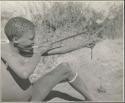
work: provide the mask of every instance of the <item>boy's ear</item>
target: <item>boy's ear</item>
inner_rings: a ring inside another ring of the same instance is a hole
[[[14,37],[12,40],[13,43],[16,43],[16,39]]]
[[[12,41],[15,42],[19,41],[17,40],[19,39],[15,36],[16,37],[13,37]]]
[[[15,47],[19,42],[16,38],[13,38],[12,41]]]

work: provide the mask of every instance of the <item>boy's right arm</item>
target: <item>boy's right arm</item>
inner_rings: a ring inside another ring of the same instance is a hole
[[[29,78],[29,77],[32,73],[36,67],[39,62],[41,58],[41,54],[45,52],[47,49],[48,51],[48,47],[45,48],[38,51],[39,50],[35,50],[38,52],[36,53],[34,53],[32,57],[26,62],[22,62],[24,61],[21,62],[21,57],[20,55],[13,56],[9,54],[11,53],[4,52],[8,50],[4,50],[6,49],[2,47],[1,50],[1,51],[1,55],[2,57],[7,63],[10,67],[17,75],[23,79],[25,79]]]

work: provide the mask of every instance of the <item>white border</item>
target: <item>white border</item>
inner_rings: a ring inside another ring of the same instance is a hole
[[[119,1],[123,2],[123,78],[124,76],[124,0],[110,0],[109,2],[115,1]],[[99,1],[101,0],[97,1],[99,0],[88,0],[78,1],[80,0],[76,1],[72,0],[68,0],[68,2],[73,2],[71,1],[76,2],[86,2],[84,1],[91,2],[98,2],[109,1],[107,0]],[[54,2],[66,2],[65,0],[63,1],[56,0],[58,1],[55,0],[51,1],[52,0],[48,1],[50,0],[45,1],[43,0],[43,2],[51,2],[49,1]],[[123,101],[124,103],[124,77],[123,79]],[[53,102],[49,101],[47,102],[54,103],[60,103],[61,101],[53,101],[55,102],[51,101]],[[76,101],[74,102],[75,101],[70,101],[64,102],[62,101],[62,103],[65,103],[70,102],[68,103],[72,102],[76,103]],[[89,101],[81,101],[78,103],[83,103],[84,102],[89,103]],[[1,14],[1,0],[0,2],[0,16]],[[0,91],[0,103],[1,101],[1,95],[2,97],[1,92],[1,88]],[[105,101],[103,102],[109,102],[107,103],[114,102],[116,101]],[[18,103],[16,102],[2,102],[5,103]],[[1,74],[0,76],[0,89],[1,87]],[[92,102],[96,102],[94,103],[98,102],[102,102],[103,101],[90,101]],[[0,29],[1,27],[1,16],[0,18]],[[1,32],[0,34],[0,45],[1,43]],[[1,44],[0,46],[0,57],[1,55]],[[41,102],[30,102],[33,103],[43,103]],[[21,103],[30,103],[28,102],[18,102]],[[1,73],[1,67],[0,68],[0,75]],[[0,61],[0,66],[1,66],[1,62]],[[123,102],[121,101],[119,101],[119,102]],[[42,0],[37,0],[40,1]],[[118,102],[117,100],[116,103],[117,102]]]

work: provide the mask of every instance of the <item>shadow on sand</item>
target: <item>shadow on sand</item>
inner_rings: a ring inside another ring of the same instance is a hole
[[[85,101],[78,98],[72,96],[66,93],[65,93],[58,91],[52,90],[54,91],[51,91],[48,95],[44,100],[44,101],[48,101],[57,97],[68,101]]]

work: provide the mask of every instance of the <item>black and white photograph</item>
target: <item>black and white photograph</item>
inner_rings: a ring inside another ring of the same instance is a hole
[[[1,56],[0,83],[0,94],[1,102],[15,102],[13,103],[22,102],[50,102],[54,103],[59,102],[63,103],[68,102],[103,102],[124,102],[124,22],[124,0],[116,1],[118,0],[104,1],[92,1],[86,1],[0,1],[1,15],[1,29],[0,27],[1,33],[0,44]]]

